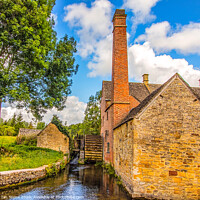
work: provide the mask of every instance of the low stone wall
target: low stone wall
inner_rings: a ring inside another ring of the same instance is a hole
[[[47,172],[50,167],[52,166],[46,165],[43,166],[38,168],[28,169],[15,170],[7,171],[0,172],[0,189],[3,189],[14,186],[36,181],[43,179],[48,176]],[[61,166],[63,163],[64,160],[65,166],[68,162],[68,161],[67,157],[64,157],[64,158],[62,161],[55,163],[56,168],[59,172],[61,170]]]

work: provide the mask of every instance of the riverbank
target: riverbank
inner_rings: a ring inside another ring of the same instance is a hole
[[[16,137],[8,136],[0,136],[0,190],[21,185],[31,183],[57,174],[60,170],[64,169],[69,160],[68,156],[64,156],[62,152],[58,152],[53,150],[41,148],[35,146],[17,145],[16,142]]]
[[[0,172],[0,190],[3,190],[8,188],[15,187],[21,185],[27,184],[41,180],[47,177],[49,177],[55,175],[60,171],[65,168],[65,167],[69,161],[68,157],[64,157],[63,160],[61,160],[58,162],[40,167],[36,168],[28,169],[15,170],[7,171]]]
[[[35,168],[50,164],[50,163],[54,163],[63,158],[63,153],[48,149],[40,148],[35,146],[17,145],[16,142],[16,137],[8,136],[0,136],[0,163],[1,163],[0,167],[0,171],[5,171],[22,169]]]

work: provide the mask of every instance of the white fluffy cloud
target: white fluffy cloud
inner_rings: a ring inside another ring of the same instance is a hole
[[[151,13],[151,8],[154,7],[159,0],[124,0],[124,7],[128,9],[131,9],[134,14],[133,23],[133,28],[135,28],[138,24],[142,24],[153,20],[157,17]]]
[[[91,71],[88,75],[91,77],[101,76],[105,76],[106,75],[111,74],[112,58],[112,35],[110,34],[104,39],[98,42],[98,44],[95,49],[95,54],[92,60],[88,63],[88,67]]]
[[[79,123],[84,119],[84,112],[86,107],[86,103],[82,102],[79,101],[78,97],[73,96],[69,96],[65,104],[66,106],[63,111],[58,111],[54,108],[50,110],[47,111],[44,115],[43,121],[48,124],[51,120],[54,114],[58,115],[61,121],[66,122],[67,122],[67,125]],[[2,108],[2,118],[5,120],[7,120],[11,118],[14,114],[14,113],[18,115],[19,114],[21,113],[23,115],[23,119],[28,122],[35,120],[31,113],[26,113],[28,112],[24,109],[18,109],[7,104],[6,105],[6,106]]]
[[[200,55],[200,23],[190,23],[189,25],[179,26],[178,26],[177,30],[173,31],[169,23],[170,22],[165,21],[160,23],[154,24],[149,28],[146,29],[145,34],[140,36],[136,41],[140,42],[141,41],[148,41],[153,48],[158,52],[164,52],[173,50],[173,49],[185,54],[192,53],[196,53]]]
[[[197,70],[184,59],[174,59],[168,55],[162,55],[156,56],[154,49],[158,52],[169,51],[173,49],[179,50],[183,53],[190,53],[199,52],[200,43],[199,40],[200,35],[199,28],[199,24],[191,23],[182,27],[173,32],[168,22],[163,22],[161,23],[152,25],[149,29],[146,29],[146,33],[138,38],[137,41],[149,41],[142,45],[138,44],[129,47],[129,73],[130,77],[141,81],[142,74],[149,73],[151,82],[162,83],[172,76],[173,74],[177,72],[184,77],[186,81],[192,85],[197,87],[200,72]],[[78,50],[80,56],[92,58],[88,63],[88,67],[90,70],[89,76],[92,77],[109,75],[111,73],[112,59],[112,21],[111,23],[112,5],[108,0],[95,0],[89,8],[85,3],[76,4],[72,4],[66,7],[65,6],[66,15],[64,20],[67,22],[76,30],[79,37]],[[131,9],[134,14],[134,19],[133,26],[150,21],[156,17],[151,12],[152,7],[154,7],[159,0],[124,0],[124,8]]]
[[[169,79],[170,77],[176,73],[179,73],[184,79],[186,81],[192,86],[197,86],[199,85],[200,71],[194,69],[193,65],[189,65],[187,61],[184,59],[173,59],[171,56],[167,55],[162,55],[156,56],[154,51],[153,50],[150,46],[148,42],[147,42],[142,45],[138,44],[133,45],[129,49],[129,77],[134,78],[139,81],[142,81],[142,76],[144,73],[148,73],[150,77],[149,78],[151,83],[163,83]]]
[[[76,29],[79,37],[79,41],[77,47],[79,55],[85,58],[92,55],[92,58],[88,65],[88,67],[91,71],[88,76],[94,77],[98,75],[102,75],[102,76],[106,75],[110,73],[111,65],[111,56],[112,38],[110,34],[112,33],[112,21],[111,23],[112,15],[112,4],[107,0],[97,0],[92,3],[89,9],[85,3],[76,4],[72,4],[65,7],[66,15],[64,21],[68,22],[71,26]]]
[[[66,108],[63,108],[65,109],[61,111],[57,111],[54,107],[52,110],[48,110],[46,114],[44,116],[43,120],[46,122],[50,122],[50,121],[52,118],[53,114],[56,114],[63,122],[67,122],[67,125],[79,123],[83,121],[84,117],[84,112],[86,108],[86,103],[82,102],[80,102],[78,97],[73,96],[69,96],[65,104]]]
[[[7,120],[13,117],[14,114],[19,115],[21,113],[23,117],[24,120],[28,122],[30,122],[34,120],[34,118],[32,114],[27,112],[25,109],[18,109],[15,107],[8,104],[6,104],[6,106],[5,104],[3,108],[2,106],[2,111],[1,116],[3,120]]]

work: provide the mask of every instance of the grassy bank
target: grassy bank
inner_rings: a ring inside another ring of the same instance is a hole
[[[63,153],[47,149],[35,147],[34,146],[16,145],[15,140],[16,142],[16,137],[6,136],[0,136],[0,171],[5,171],[19,169],[34,168],[39,167],[43,165],[47,165],[51,163],[53,163],[63,158]]]
[[[15,143],[16,141],[16,137],[14,136],[0,136],[0,147],[3,146]]]

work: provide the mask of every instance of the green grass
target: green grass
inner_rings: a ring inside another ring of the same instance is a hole
[[[7,136],[0,136],[0,171],[4,171],[13,170],[19,169],[34,168],[53,163],[63,158],[63,153],[58,152],[53,150],[47,149],[31,146],[20,145],[16,145],[15,141],[15,137]]]

